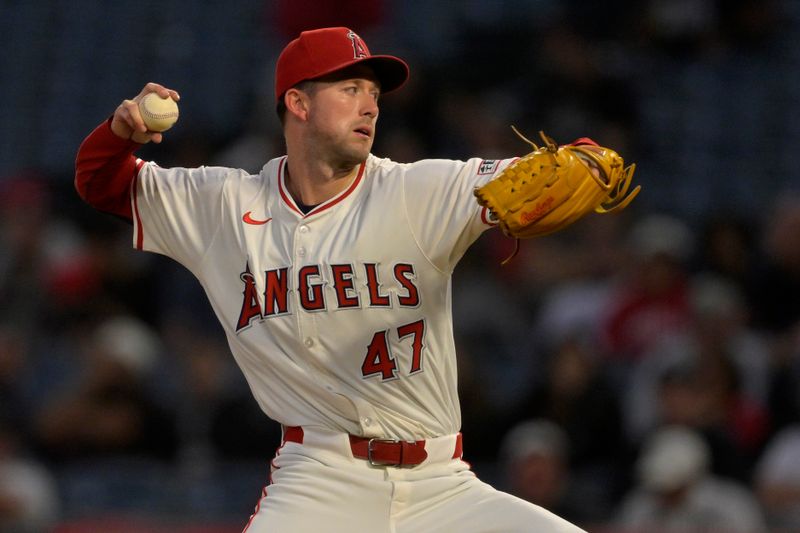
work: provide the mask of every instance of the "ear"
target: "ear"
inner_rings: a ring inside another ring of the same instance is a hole
[[[310,100],[308,94],[297,88],[289,88],[284,95],[284,103],[288,113],[293,115],[302,121],[307,120],[308,116]]]

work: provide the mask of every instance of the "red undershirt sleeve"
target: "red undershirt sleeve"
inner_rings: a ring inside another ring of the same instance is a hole
[[[138,170],[137,159],[132,154],[143,145],[133,141],[120,138],[110,128],[110,118],[101,124],[84,139],[78,151],[76,162],[75,187],[80,197],[97,210],[113,214],[132,222],[131,193],[131,183]]]

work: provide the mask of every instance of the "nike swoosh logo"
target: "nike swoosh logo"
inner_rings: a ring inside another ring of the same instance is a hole
[[[243,222],[252,225],[262,225],[267,223],[273,219],[271,217],[264,220],[258,220],[251,217],[251,211],[249,211],[244,214],[242,218]]]

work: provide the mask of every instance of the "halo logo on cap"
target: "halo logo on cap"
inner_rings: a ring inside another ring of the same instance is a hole
[[[365,58],[369,55],[366,50],[366,47],[364,43],[361,39],[354,31],[350,30],[347,34],[347,37],[351,40],[353,44],[354,54],[354,59]]]

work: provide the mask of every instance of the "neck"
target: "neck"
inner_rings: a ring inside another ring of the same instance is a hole
[[[298,157],[293,158],[291,153],[287,156],[285,181],[288,191],[297,202],[307,205],[316,205],[324,202],[332,198],[347,188],[358,174],[360,163],[354,166],[348,165],[337,167],[317,161],[317,162],[308,161]]]

